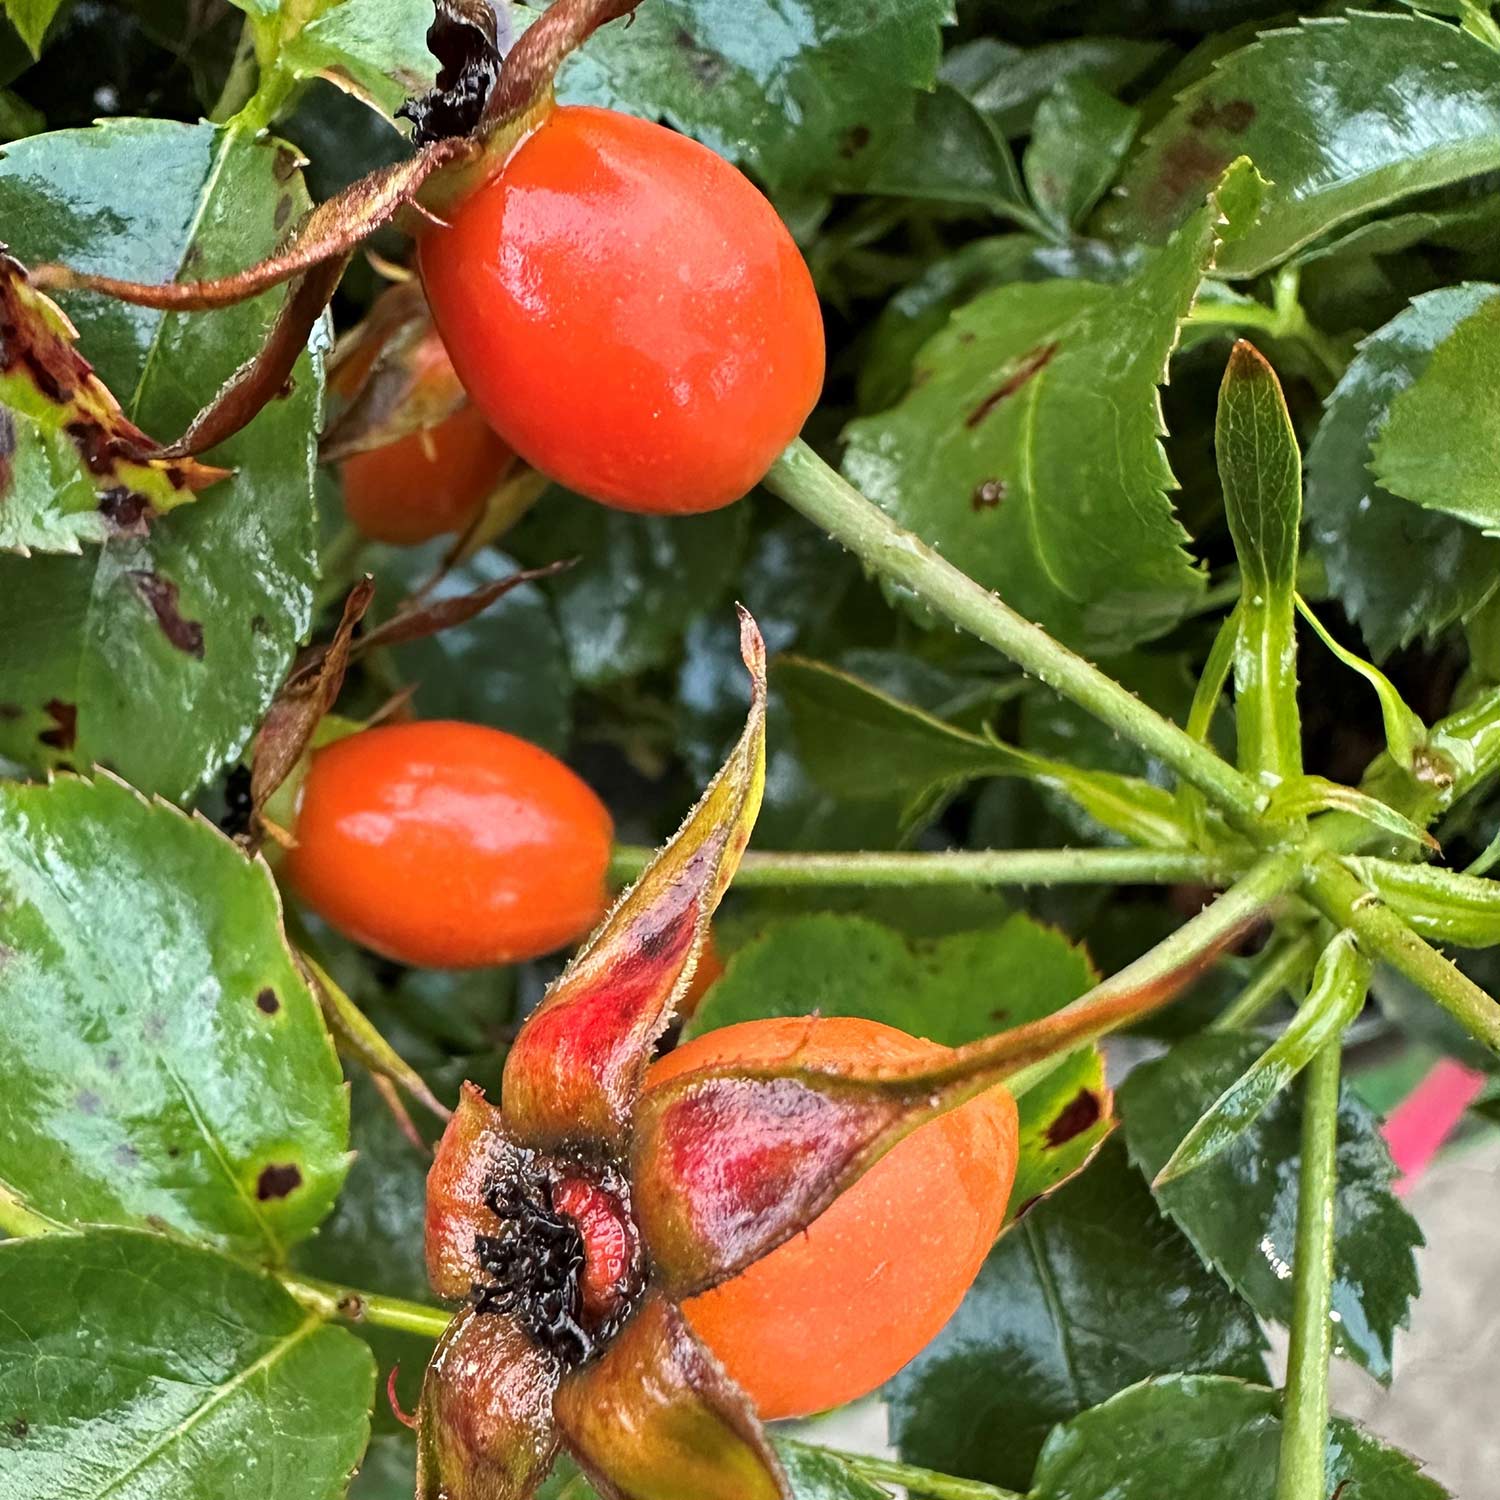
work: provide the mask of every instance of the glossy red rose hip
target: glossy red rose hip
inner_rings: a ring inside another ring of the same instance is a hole
[[[544,953],[584,936],[604,912],[612,830],[609,814],[590,788],[556,758],[533,744],[491,728],[446,720],[377,727],[352,735],[316,752],[304,783],[286,872],[297,894],[339,930],[392,959],[426,967],[470,967],[515,962]]]
[[[534,467],[598,501],[639,512],[684,513],[718,508],[748,492],[797,433],[820,392],[824,365],[823,332],[816,294],[802,256],[770,204],[742,174],[708,149],[665,128],[606,109],[558,108],[515,152],[498,175],[451,212],[449,227],[428,231],[420,247],[420,267],[436,323],[465,387],[498,433]]]

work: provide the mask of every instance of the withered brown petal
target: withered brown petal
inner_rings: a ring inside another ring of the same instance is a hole
[[[598,1491],[607,1500],[788,1500],[790,1489],[751,1404],[689,1327],[679,1308],[658,1292],[652,1292],[600,1357],[563,1377],[554,1402],[555,1419],[568,1449]]]
[[[775,1066],[715,1066],[673,1076],[642,1093],[635,1110],[631,1168],[634,1211],[662,1285],[674,1297],[686,1298],[728,1279],[803,1229],[907,1133],[1038,1061],[1073,1048],[1138,1017],[1177,993],[1204,965],[1201,953],[1178,970],[1137,982],[1126,969],[1065,1010],[928,1060],[867,1070],[808,1067],[794,1053]]]
[[[553,1402],[560,1371],[556,1358],[535,1346],[520,1328],[504,1316],[465,1309],[448,1327],[425,1374],[418,1414],[417,1500],[525,1500],[547,1474],[558,1450],[558,1435],[553,1416]]]
[[[622,1153],[628,1141],[630,1116],[654,1044],[689,981],[712,914],[737,867],[760,804],[764,780],[765,663],[763,642],[752,618],[741,611],[741,649],[752,679],[752,703],[745,730],[715,779],[679,830],[568,966],[521,1029],[506,1061],[502,1102],[508,1131],[518,1143],[546,1149],[570,1142]]]
[[[489,1104],[480,1088],[465,1082],[456,1108],[438,1145],[427,1179],[425,1249],[429,1278],[436,1293],[448,1299],[466,1297],[481,1273],[475,1246],[477,1235],[497,1232],[497,1220],[485,1202],[485,1190],[506,1143],[500,1111]]]

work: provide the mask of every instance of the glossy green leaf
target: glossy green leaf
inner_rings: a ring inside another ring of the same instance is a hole
[[[797,658],[783,658],[776,667],[775,680],[790,703],[799,750],[811,774],[830,791],[851,798],[904,795],[910,799],[908,817],[913,822],[945,792],[980,776],[1014,776],[1060,793],[1105,829],[1138,842],[1160,846],[1182,845],[1187,837],[1168,792],[1141,779],[1099,770],[1083,769],[1006,745],[991,736],[969,733],[834,668]]]
[[[291,390],[207,458],[236,472],[190,505],[158,519],[147,538],[118,540],[80,557],[0,558],[0,706],[0,753],[32,767],[105,763],[142,789],[182,799],[243,747],[271,700],[309,623],[314,572],[313,449],[321,402],[321,359],[304,355],[294,369]],[[58,257],[84,269],[154,281],[237,270],[273,248],[308,201],[291,152],[210,126],[121,119],[97,127],[33,137],[7,148],[0,164],[0,216],[15,253],[30,264]],[[79,329],[81,350],[138,425],[161,438],[181,433],[202,402],[259,347],[281,300],[273,293],[240,306],[206,314],[165,314],[83,294],[59,299]]]
[[[1500,882],[1466,873],[1369,857],[1355,857],[1344,862],[1414,929],[1436,942],[1474,948],[1488,948],[1500,942]]]
[[[1163,56],[1165,45],[1154,41],[1088,34],[1026,48],[986,35],[949,50],[943,61],[939,77],[965,93],[1007,137],[1027,134],[1041,101],[1065,83],[1087,81],[1110,92],[1133,80]]]
[[[52,20],[62,6],[63,0],[4,0],[4,13],[34,56],[40,54],[43,39]]]
[[[1159,1172],[1153,1185],[1158,1191],[1208,1164],[1239,1139],[1325,1046],[1334,1045],[1364,1006],[1372,967],[1356,945],[1352,932],[1339,932],[1320,953],[1306,997],[1281,1035],[1220,1095],[1194,1125]]]
[[[348,1103],[318,1008],[280,936],[278,898],[265,865],[250,862],[210,825],[144,799],[115,781],[61,778],[49,786],[7,783],[0,794],[0,1066],[8,1084],[0,1096],[0,1181],[28,1210],[58,1224],[101,1223],[156,1226],[272,1259],[316,1227],[331,1207],[347,1169]]]
[[[1195,687],[1185,726],[1187,733],[1199,742],[1206,742],[1222,701],[1240,642],[1240,614],[1238,604],[1224,620],[1216,634]],[[1201,838],[1206,812],[1206,802],[1200,790],[1183,781],[1177,788],[1177,805],[1197,841]]]
[[[1301,1102],[1295,1089],[1278,1097],[1226,1151],[1199,1171],[1163,1188],[1157,1197],[1199,1250],[1263,1317],[1287,1323],[1291,1310],[1291,1263],[1295,1233]],[[1394,1169],[1374,1117],[1347,1089],[1340,1103],[1332,1306],[1335,1346],[1384,1382],[1390,1378],[1392,1342],[1418,1286],[1412,1249],[1423,1242],[1416,1224],[1391,1191]],[[1225,1033],[1203,1035],[1178,1045],[1166,1056],[1138,1067],[1120,1086],[1119,1102],[1132,1159],[1153,1179],[1197,1119],[1259,1057],[1263,1044],[1255,1037]]]
[[[1186,537],[1173,515],[1167,492],[1176,485],[1162,450],[1157,387],[1203,273],[1212,264],[1221,228],[1218,202],[1201,209],[1169,245],[1118,286],[1063,280],[995,288],[960,309],[920,353],[910,394],[890,411],[851,423],[844,466],[849,478],[878,504],[1023,614],[1083,649],[1115,652],[1169,628],[1200,594],[1204,582],[1181,549]],[[1225,198],[1240,199],[1249,182],[1241,171],[1226,179]]]
[[[1463,284],[1426,293],[1366,340],[1331,396],[1307,457],[1306,507],[1314,541],[1327,569],[1331,591],[1361,629],[1377,661],[1421,636],[1427,638],[1473,611],[1491,592],[1500,564],[1500,544],[1447,515],[1422,509],[1380,487],[1369,471],[1373,445],[1386,424],[1392,401],[1420,375],[1437,347],[1456,326],[1500,292],[1500,286]]]
[[[684,625],[695,616],[713,609],[725,599],[742,557],[749,512],[744,503],[693,518],[632,515],[557,490],[549,491],[512,541],[527,563],[534,566],[576,556],[577,564],[550,582],[549,589],[574,679],[591,687],[613,682],[670,661],[677,651]]]
[[[1220,1495],[1238,1500],[1274,1500],[1281,1426],[1279,1393],[1220,1376],[1170,1375],[1138,1385],[1056,1429],[1044,1449],[1036,1471],[1032,1500],[1163,1500],[1167,1497]],[[1335,1417],[1329,1424],[1324,1492],[1344,1500],[1448,1500],[1447,1492],[1406,1455],[1382,1444],[1349,1421]]]
[[[1392,400],[1386,423],[1372,450],[1372,473],[1387,490],[1425,508],[1444,512],[1494,535],[1500,528],[1500,422],[1490,397],[1500,379],[1500,302],[1489,300],[1467,316],[1439,343],[1416,380]]]
[[[1189,216],[1230,161],[1248,154],[1271,186],[1260,222],[1221,254],[1218,270],[1230,276],[1249,276],[1266,269],[1342,222],[1408,195],[1500,167],[1500,54],[1449,24],[1419,14],[1354,15],[1318,18],[1269,32],[1219,61],[1213,72],[1187,88],[1164,119],[1152,129],[1120,185],[1121,201],[1109,224],[1114,232],[1160,239]]]
[[[1022,163],[1026,183],[1042,216],[1061,234],[1081,223],[1111,183],[1133,139],[1140,111],[1121,103],[1086,78],[1075,75],[1059,82],[1037,107],[1030,141]]]
[[[1266,807],[1266,817],[1273,821],[1293,821],[1321,811],[1336,809],[1352,814],[1398,839],[1436,852],[1438,846],[1434,836],[1419,824],[1377,797],[1318,775],[1303,774],[1283,782],[1272,791]]]
[[[1028,1487],[1037,1456],[1051,1428],[1148,1376],[1177,1372],[1214,1373],[1264,1381],[1264,1338],[1252,1313],[1200,1260],[1180,1232],[1164,1218],[1118,1142],[1110,1142],[1083,1174],[1022,1217],[995,1246],[959,1309],[934,1342],[885,1387],[892,1439],[908,1462],[1011,1487]]]
[[[573,685],[563,638],[549,601],[541,585],[526,582],[511,590],[477,616],[428,637],[392,648],[390,656],[400,680],[415,685],[414,706],[419,716],[482,723],[516,734],[559,754],[566,748],[571,728]],[[440,562],[444,544],[423,548],[392,548],[376,563],[377,591],[372,614],[377,621],[388,618],[395,607],[430,578]],[[521,565],[492,547],[447,571],[428,597],[433,601],[462,596],[513,575]]]
[[[314,0],[310,6],[303,0],[232,0],[253,17],[265,56],[277,70],[297,81],[323,77],[391,118],[409,94],[428,87],[436,77],[437,63],[427,49],[425,36],[434,14],[431,0]]]
[[[774,1441],[776,1452],[782,1463],[794,1500],[888,1500],[888,1492],[853,1472],[847,1463],[836,1454],[809,1444],[788,1439]]]
[[[687,1028],[689,1035],[760,1017],[811,1014],[866,1017],[952,1047],[1057,1011],[1090,988],[1096,977],[1085,954],[1057,932],[1019,914],[993,928],[914,943],[867,917],[828,915],[803,916],[780,922],[736,952]],[[1066,1179],[1089,1159],[1109,1128],[1108,1099],[1099,1052],[1091,1046],[1080,1051],[1020,1098],[1020,1159],[1011,1198],[1013,1212]]]
[[[366,1443],[375,1372],[369,1353],[349,1331],[327,1325],[294,1301],[277,1283],[215,1253],[132,1230],[101,1230],[0,1244],[0,1493],[48,1500],[338,1500]]]
[[[1343,646],[1332,637],[1299,594],[1296,601],[1298,611],[1311,627],[1325,646],[1345,665],[1368,681],[1378,696],[1388,752],[1398,765],[1411,769],[1416,753],[1427,741],[1427,730],[1421,719],[1406,703],[1390,679],[1375,666]]]
[[[878,160],[912,118],[918,92],[934,82],[940,55],[940,27],[953,18],[950,0],[875,0],[854,10],[840,0],[792,0],[758,12],[752,26],[738,0],[656,0],[640,9],[631,27],[606,27],[568,63],[558,82],[563,101],[598,104],[669,121],[780,189],[856,178]]]

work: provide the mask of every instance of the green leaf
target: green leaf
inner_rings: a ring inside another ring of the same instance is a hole
[[[856,179],[901,138],[914,113],[918,91],[932,87],[940,56],[940,27],[953,19],[951,0],[873,0],[853,10],[842,0],[791,0],[758,12],[752,26],[735,0],[656,0],[640,9],[630,27],[605,27],[566,64],[558,83],[562,101],[596,104],[664,120],[755,172],[773,188],[786,189]]]
[[[778,661],[773,678],[790,703],[799,751],[811,774],[829,791],[850,798],[908,796],[907,822],[916,823],[944,793],[971,779],[988,776],[1016,776],[1065,795],[1103,828],[1141,843],[1158,846],[1179,846],[1187,840],[1169,792],[1138,778],[1080,768],[1009,747],[991,736],[972,734],[882,692],[854,676],[819,663],[788,657]]]
[[[1450,514],[1493,535],[1500,530],[1500,482],[1496,476],[1500,457],[1500,424],[1490,397],[1500,379],[1500,303],[1488,300],[1465,318],[1439,343],[1415,381],[1396,396],[1373,450],[1372,472],[1385,489],[1425,508]]]
[[[210,825],[144,799],[114,780],[59,779],[50,785],[4,784],[0,791],[0,1004],[0,1181],[26,1208],[58,1224],[103,1223],[158,1226],[261,1257],[280,1257],[286,1246],[314,1230],[333,1204],[347,1168],[348,1102],[318,1008],[281,938],[278,897],[265,865],[248,860]]]
[[[782,1438],[774,1440],[775,1449],[786,1473],[794,1500],[888,1500],[888,1492],[853,1472],[845,1461],[836,1454],[804,1443]]]
[[[1158,1191],[1208,1164],[1239,1139],[1325,1046],[1337,1044],[1344,1031],[1363,1008],[1370,980],[1371,963],[1360,952],[1350,931],[1340,931],[1319,954],[1307,996],[1282,1034],[1212,1103],[1173,1152],[1152,1185]]]
[[[1437,942],[1472,948],[1488,948],[1500,942],[1500,883],[1476,875],[1370,857],[1351,857],[1344,862],[1414,929]]]
[[[1241,572],[1242,585],[1235,659],[1236,713],[1240,768],[1277,781],[1294,776],[1301,770],[1301,733],[1297,702],[1295,599],[1301,507],[1301,462],[1295,434],[1276,373],[1255,347],[1242,339],[1235,343],[1220,390],[1214,439],[1227,516]]]
[[[1031,1494],[1032,1500],[1163,1500],[1167,1497],[1220,1495],[1238,1500],[1273,1500],[1281,1429],[1279,1393],[1218,1375],[1170,1375],[1134,1386],[1055,1430],[1042,1453]],[[1423,1474],[1411,1458],[1378,1442],[1352,1423],[1336,1417],[1329,1423],[1325,1493],[1349,1500],[1448,1500],[1447,1491]]]
[[[297,79],[323,78],[355,96],[391,119],[409,95],[429,87],[437,75],[437,62],[426,46],[426,33],[433,20],[433,0],[323,0],[312,19],[292,26],[275,53],[277,67]],[[306,13],[307,7],[296,0],[282,0],[281,13]],[[253,0],[234,0],[253,12],[263,8]]]
[[[128,1230],[99,1230],[84,1235],[62,1234],[0,1245],[0,1486],[7,1495],[49,1500],[98,1500],[107,1495],[142,1500],[338,1500],[366,1442],[375,1371],[369,1353],[349,1331],[326,1325],[268,1278],[208,1251]]]
[[[7,647],[0,669],[0,753],[32,768],[105,763],[142,789],[181,800],[242,749],[272,698],[310,621],[315,545],[312,469],[322,390],[321,358],[305,354],[294,369],[291,390],[208,458],[236,474],[153,525],[149,537],[117,540],[82,557],[0,558],[0,635]],[[0,164],[0,216],[15,252],[30,264],[60,258],[80,268],[153,282],[237,270],[272,250],[308,200],[289,150],[210,126],[123,118],[91,129],[36,136],[8,147]],[[139,427],[165,438],[181,432],[202,403],[260,346],[280,303],[279,292],[208,314],[166,314],[84,294],[60,298],[79,330],[81,349]]]
[[[4,13],[24,41],[34,57],[40,55],[43,39],[52,20],[62,6],[63,0],[4,0]]]
[[[749,510],[743,503],[697,517],[667,517],[626,514],[555,489],[546,494],[521,531],[508,538],[530,565],[577,557],[578,563],[548,585],[575,680],[590,687],[615,682],[669,662],[678,651],[684,626],[693,617],[716,607],[727,595],[743,553]]]
[[[1317,775],[1303,774],[1284,781],[1272,791],[1265,809],[1265,817],[1271,821],[1290,822],[1320,811],[1338,809],[1355,815],[1399,839],[1438,852],[1439,846],[1435,837],[1422,826],[1376,796]]]
[[[1301,1104],[1296,1090],[1279,1096],[1236,1142],[1201,1170],[1162,1189],[1157,1198],[1199,1250],[1263,1317],[1287,1323],[1292,1311],[1290,1269],[1295,1233]],[[1395,1171],[1373,1115],[1347,1090],[1340,1103],[1332,1308],[1335,1346],[1383,1382],[1390,1379],[1392,1341],[1418,1288],[1412,1249],[1422,1243],[1421,1231],[1390,1190]],[[1226,1033],[1199,1036],[1176,1046],[1166,1057],[1139,1066],[1120,1086],[1119,1100],[1132,1159],[1153,1179],[1197,1119],[1260,1055],[1262,1044],[1257,1038]]]
[[[1082,36],[1025,48],[986,35],[948,51],[938,76],[966,94],[1007,138],[1030,132],[1034,115],[1042,100],[1065,83],[1086,80],[1110,93],[1133,80],[1164,55],[1164,43],[1109,36]]]
[[[1139,119],[1139,110],[1121,103],[1086,78],[1075,75],[1060,81],[1039,105],[1023,163],[1025,181],[1044,219],[1063,235],[1082,222],[1110,184],[1133,139]]]
[[[753,1018],[813,1014],[869,1018],[952,1047],[1057,1011],[1090,988],[1097,978],[1084,952],[1055,931],[1019,914],[994,928],[911,944],[895,931],[861,916],[813,915],[781,921],[736,952],[687,1028],[689,1036]],[[1020,1098],[1020,1159],[1011,1197],[1012,1213],[1083,1167],[1110,1127],[1100,1053],[1088,1046]]]
[[[961,308],[921,352],[911,392],[891,411],[851,423],[844,470],[859,488],[954,563],[1025,615],[1084,650],[1116,652],[1171,627],[1200,595],[1204,581],[1181,549],[1186,536],[1173,515],[1167,492],[1176,485],[1163,453],[1157,388],[1184,317],[1218,245],[1218,202],[1201,209],[1171,243],[1119,286],[1061,280],[999,287]],[[1226,191],[1238,197],[1243,173],[1226,178]]]
[[[422,718],[456,719],[490,725],[521,736],[557,754],[564,750],[570,734],[573,686],[563,639],[545,592],[529,582],[512,589],[477,617],[390,651],[401,680],[416,684],[415,709]],[[384,620],[406,596],[424,584],[441,562],[445,543],[422,548],[391,548],[375,568],[378,585],[373,615]],[[428,596],[432,601],[461,596],[514,574],[521,565],[492,547],[446,571]]]
[[[1050,1428],[1149,1376],[1184,1371],[1265,1380],[1264,1339],[1253,1315],[1200,1261],[1183,1235],[1164,1218],[1118,1142],[1110,1142],[1085,1172],[1022,1217],[996,1244],[956,1314],[936,1339],[885,1387],[892,1439],[908,1462],[1011,1487],[1027,1487]]]
[[[1307,455],[1306,505],[1313,539],[1325,564],[1332,593],[1360,627],[1377,661],[1419,637],[1433,638],[1440,630],[1471,613],[1491,592],[1500,569],[1500,544],[1449,516],[1420,508],[1377,485],[1368,470],[1374,444],[1384,428],[1393,400],[1417,379],[1439,344],[1465,319],[1500,292],[1500,287],[1468,282],[1426,293],[1366,340],[1333,393]]]
[[[1122,200],[1109,222],[1114,233],[1160,239],[1195,212],[1204,194],[1233,159],[1248,154],[1271,186],[1260,222],[1221,254],[1217,269],[1229,276],[1254,276],[1339,224],[1412,193],[1417,193],[1500,167],[1500,55],[1451,25],[1424,16],[1356,14],[1315,19],[1272,32],[1221,59],[1212,73],[1188,87],[1165,118],[1151,130],[1120,185]]]

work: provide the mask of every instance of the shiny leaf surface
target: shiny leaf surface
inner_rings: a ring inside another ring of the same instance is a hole
[[[278,900],[270,876],[208,825],[142,799],[118,782],[61,779],[48,786],[7,783],[0,797],[0,1007],[0,1181],[31,1211],[57,1223],[148,1224],[269,1259],[315,1228],[333,1204],[347,1167],[348,1102],[317,1006],[280,936]]]
[[[1203,195],[1233,159],[1248,154],[1271,186],[1260,222],[1220,256],[1219,270],[1234,277],[1257,274],[1346,220],[1402,197],[1500,167],[1500,54],[1448,23],[1422,15],[1358,15],[1318,18],[1265,33],[1250,45],[1232,52],[1182,94],[1166,117],[1152,129],[1120,185],[1122,202],[1109,221],[1114,232],[1160,238],[1195,212]]]
[[[949,0],[874,0],[854,11],[839,0],[793,0],[758,11],[752,27],[737,0],[655,0],[640,10],[630,28],[607,26],[570,62],[558,81],[562,101],[598,104],[667,120],[777,187],[826,185],[855,176],[881,159],[915,110],[918,91],[932,86],[940,56],[940,26],[952,18]]]
[[[1067,280],[998,287],[959,310],[918,356],[912,391],[891,411],[852,423],[844,466],[848,477],[882,507],[1020,612],[1083,650],[1116,651],[1168,628],[1191,604],[1203,585],[1181,548],[1186,539],[1167,498],[1175,483],[1161,446],[1157,387],[1203,273],[1213,263],[1221,227],[1219,205],[1201,207],[1168,245],[1119,286]],[[1248,180],[1237,172],[1227,194],[1238,199]],[[1110,442],[1079,441],[1108,432]]]
[[[5,1494],[51,1500],[98,1500],[105,1495],[141,1500],[338,1500],[366,1443],[375,1371],[369,1352],[349,1331],[327,1325],[291,1299],[275,1282],[214,1253],[130,1230],[98,1230],[0,1244],[0,1477]]]
[[[761,1017],[809,1014],[864,1017],[952,1047],[972,1042],[1005,1027],[1052,1013],[1081,996],[1097,978],[1084,952],[1055,931],[1021,914],[989,930],[960,933],[933,941],[912,943],[890,929],[862,916],[804,916],[781,922],[737,952],[686,1030],[691,1035]],[[1109,1098],[1098,1048],[1082,1048],[1019,1100],[1019,1155],[1011,1199],[1012,1213],[1069,1177],[1089,1159],[1111,1127]]]
[[[1500,303],[1490,300],[1477,307],[1442,340],[1414,382],[1394,398],[1384,428],[1374,445],[1372,467],[1376,479],[1389,491],[1425,508],[1444,512],[1492,534],[1500,529],[1500,420],[1485,396],[1500,380]]]
[[[1056,1429],[1042,1453],[1031,1493],[1035,1500],[1157,1500],[1164,1494],[1222,1494],[1250,1500],[1273,1500],[1281,1425],[1277,1392],[1217,1376],[1178,1375],[1142,1383]],[[1350,1422],[1336,1418],[1329,1425],[1325,1486],[1327,1493],[1359,1500],[1448,1500],[1446,1490],[1422,1474],[1416,1462],[1397,1450],[1388,1448]]]
[[[631,1111],[655,1042],[687,986],[706,937],[709,919],[733,876],[759,810],[765,775],[765,646],[751,617],[741,612],[741,652],[751,678],[751,704],[745,730],[720,771],[679,830],[607,916],[527,1020],[507,1057],[502,1101],[507,1127],[518,1143],[536,1146],[569,1140],[622,1149],[627,1138]]]
[[[557,1421],[572,1456],[609,1500],[672,1500],[689,1494],[697,1500],[792,1500],[786,1479],[749,1403],[692,1331],[678,1308],[658,1293],[650,1293],[606,1351],[592,1363],[564,1377],[554,1402]]]
[[[312,460],[321,389],[320,360],[306,355],[296,365],[291,390],[208,458],[235,476],[157,522],[146,538],[122,539],[79,557],[0,558],[0,632],[8,646],[0,674],[0,752],[30,767],[107,763],[139,788],[181,799],[246,744],[309,624],[314,566]],[[187,266],[206,274],[241,267],[272,248],[308,199],[290,151],[206,125],[120,119],[91,129],[34,137],[8,148],[0,165],[0,217],[15,252],[30,263],[65,256],[85,267],[168,282]],[[209,395],[260,345],[281,300],[275,295],[209,314],[184,316],[71,294],[59,298],[80,332],[79,346],[136,424],[155,434],[179,433]]]
[[[1291,1311],[1291,1262],[1295,1231],[1301,1104],[1294,1090],[1277,1098],[1240,1138],[1207,1167],[1162,1189],[1158,1199],[1200,1251],[1263,1317],[1287,1322]],[[1384,1381],[1390,1379],[1392,1342],[1418,1286],[1412,1249],[1423,1241],[1416,1224],[1390,1191],[1395,1170],[1372,1115],[1347,1091],[1340,1105],[1332,1303],[1335,1347]],[[1259,1056],[1262,1044],[1252,1036],[1204,1035],[1179,1045],[1167,1056],[1139,1067],[1121,1085],[1119,1100],[1131,1156],[1148,1176],[1153,1178],[1196,1120]]]
[[[1063,234],[1081,222],[1109,185],[1135,134],[1139,111],[1116,100],[1086,78],[1075,75],[1060,82],[1038,105],[1023,166],[1026,182],[1043,217]]]
[[[935,1341],[885,1387],[893,1438],[906,1461],[1011,1487],[1028,1487],[1036,1458],[1051,1428],[1145,1377],[1182,1371],[1264,1380],[1263,1337],[1252,1313],[1199,1260],[1192,1247],[1160,1212],[1118,1141],[1106,1146],[1084,1174],[1026,1214],[997,1244],[954,1317]]]
[[[1435,348],[1464,320],[1490,301],[1500,288],[1485,283],[1466,283],[1425,293],[1366,340],[1332,394],[1307,455],[1306,507],[1315,544],[1326,567],[1333,594],[1360,627],[1377,661],[1418,638],[1431,639],[1439,630],[1472,612],[1489,594],[1500,563],[1500,543],[1447,515],[1421,508],[1382,489],[1369,470],[1373,447],[1388,419],[1391,404],[1425,369]],[[1421,569],[1409,565],[1414,554],[1424,559]]]

